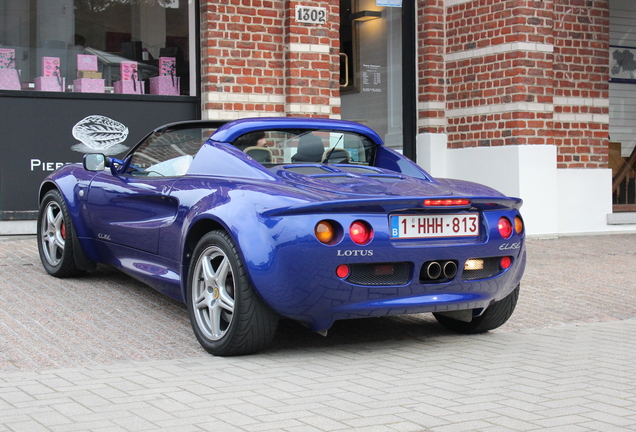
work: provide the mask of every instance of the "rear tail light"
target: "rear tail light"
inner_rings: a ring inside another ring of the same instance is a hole
[[[373,231],[369,224],[363,221],[356,221],[351,224],[349,231],[350,237],[356,244],[361,245],[366,245],[372,240],[373,236]]]
[[[468,199],[462,198],[457,199],[426,199],[423,204],[428,207],[443,206],[441,207],[463,206],[468,206],[472,202]]]
[[[522,231],[523,233],[524,226],[523,222],[520,216],[516,216],[514,220],[515,230],[518,235],[521,235]]]
[[[324,220],[317,223],[314,230],[314,234],[319,241],[324,244],[333,244],[337,242],[341,237],[342,230],[340,225],[336,222],[328,220]]]
[[[484,260],[482,259],[470,259],[466,261],[464,266],[464,270],[472,271],[477,270],[483,270],[484,268]]]
[[[512,236],[513,228],[511,223],[509,219],[505,217],[501,217],[499,220],[498,225],[499,232],[502,237],[502,238],[507,239],[511,237]]]

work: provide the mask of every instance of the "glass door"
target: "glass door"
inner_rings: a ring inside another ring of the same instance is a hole
[[[362,122],[377,131],[388,146],[402,152],[403,147],[403,92],[402,17],[403,13],[400,1],[360,0],[340,1],[341,13],[341,81],[342,119]]]

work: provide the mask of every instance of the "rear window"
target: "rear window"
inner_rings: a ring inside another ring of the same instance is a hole
[[[349,163],[363,165],[372,165],[375,154],[376,145],[365,136],[354,133],[338,131],[314,130],[266,130],[247,133],[234,141],[233,145],[252,157],[257,161],[267,165],[290,164],[294,163],[305,164],[328,163]]]

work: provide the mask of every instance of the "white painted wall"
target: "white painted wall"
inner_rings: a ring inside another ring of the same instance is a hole
[[[608,225],[607,220],[612,211],[611,194],[611,169],[556,169],[556,147],[551,145],[541,145],[486,147],[459,149],[447,149],[445,134],[419,134],[417,142],[417,163],[435,177],[444,177],[472,181],[490,186],[507,195],[523,198],[524,204],[521,210],[529,236],[551,236],[570,234],[636,231],[636,224]]]
[[[611,193],[612,179],[612,173],[610,169],[558,169],[557,185],[559,198],[558,215],[559,234],[602,231],[616,230],[616,228],[607,224],[607,215],[612,213],[612,197]]]

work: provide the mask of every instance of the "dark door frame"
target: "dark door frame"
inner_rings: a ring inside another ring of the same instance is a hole
[[[403,154],[412,160],[416,162],[416,151],[417,119],[418,115],[417,110],[417,43],[416,32],[417,10],[415,1],[403,1],[402,6],[402,93],[403,101]]]

